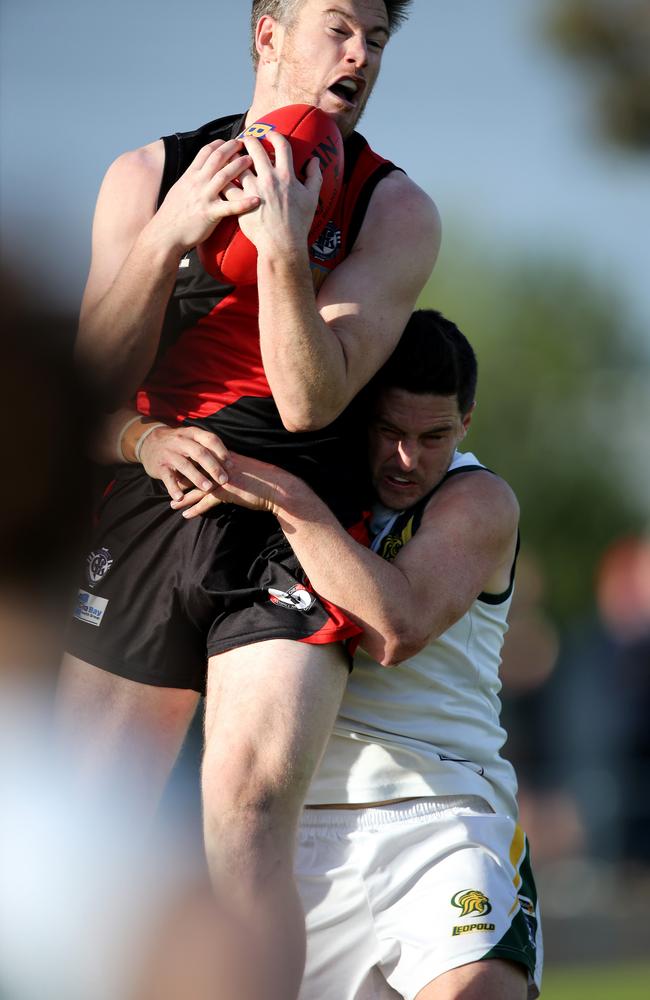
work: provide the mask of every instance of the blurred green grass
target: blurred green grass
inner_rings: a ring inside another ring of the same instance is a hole
[[[544,973],[542,987],[542,1000],[614,1000],[650,1000],[650,962],[598,966],[594,965],[583,966],[551,967]]]

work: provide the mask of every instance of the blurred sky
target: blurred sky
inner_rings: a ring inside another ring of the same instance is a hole
[[[360,129],[380,153],[399,162],[438,202],[448,238],[464,228],[489,249],[568,254],[580,260],[600,280],[611,280],[621,289],[650,345],[650,288],[647,247],[650,230],[650,173],[647,156],[636,158],[601,146],[590,130],[591,101],[587,82],[576,67],[556,54],[544,40],[540,25],[550,0],[415,0],[412,17],[387,47],[381,78]],[[122,151],[169,132],[193,128],[216,116],[246,109],[253,85],[248,52],[248,0],[0,0],[0,90],[2,239],[5,259],[64,304],[77,307],[87,269],[92,213],[98,186],[107,164]]]

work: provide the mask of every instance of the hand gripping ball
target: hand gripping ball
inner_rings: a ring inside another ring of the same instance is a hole
[[[340,191],[343,178],[344,156],[342,137],[336,124],[326,113],[310,105],[298,104],[284,107],[271,112],[244,130],[238,138],[250,135],[260,139],[267,152],[273,158],[274,150],[270,143],[265,141],[265,136],[274,129],[288,138],[292,149],[295,173],[299,180],[304,181],[307,163],[315,156],[321,161],[322,183],[318,204],[308,238],[308,246],[315,241],[329,221]],[[198,246],[198,256],[206,271],[220,281],[233,285],[252,284],[257,281],[257,251],[254,245],[242,232],[236,217],[230,217],[221,221],[208,239]]]

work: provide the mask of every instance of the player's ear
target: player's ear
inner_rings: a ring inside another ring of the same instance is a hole
[[[469,409],[462,419],[463,432],[463,438],[467,433],[471,423],[473,414],[476,407],[476,401],[474,401]]]
[[[279,54],[279,45],[281,37],[282,27],[276,19],[266,13],[259,20],[256,27],[255,38],[255,46],[259,57],[260,63],[276,62]]]

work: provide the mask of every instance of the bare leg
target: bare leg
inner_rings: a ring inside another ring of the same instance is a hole
[[[416,1000],[525,1000],[527,993],[527,973],[522,965],[498,959],[491,959],[468,964],[445,973],[430,983],[417,995]]]
[[[62,665],[56,704],[56,723],[57,735],[86,794],[93,796],[110,795],[111,799],[125,803],[133,810],[132,820],[146,824],[153,816],[195,711],[199,695],[193,691],[150,686],[122,678],[68,656]]]
[[[293,858],[297,824],[306,791],[332,728],[348,676],[347,664],[340,646],[313,646],[285,640],[274,640],[242,648],[210,659],[206,713],[206,742],[203,766],[204,823],[207,855],[219,905],[227,914],[221,939],[224,950],[224,988],[219,1000],[291,1000],[297,996],[304,968],[305,948],[304,916],[293,878]]]

